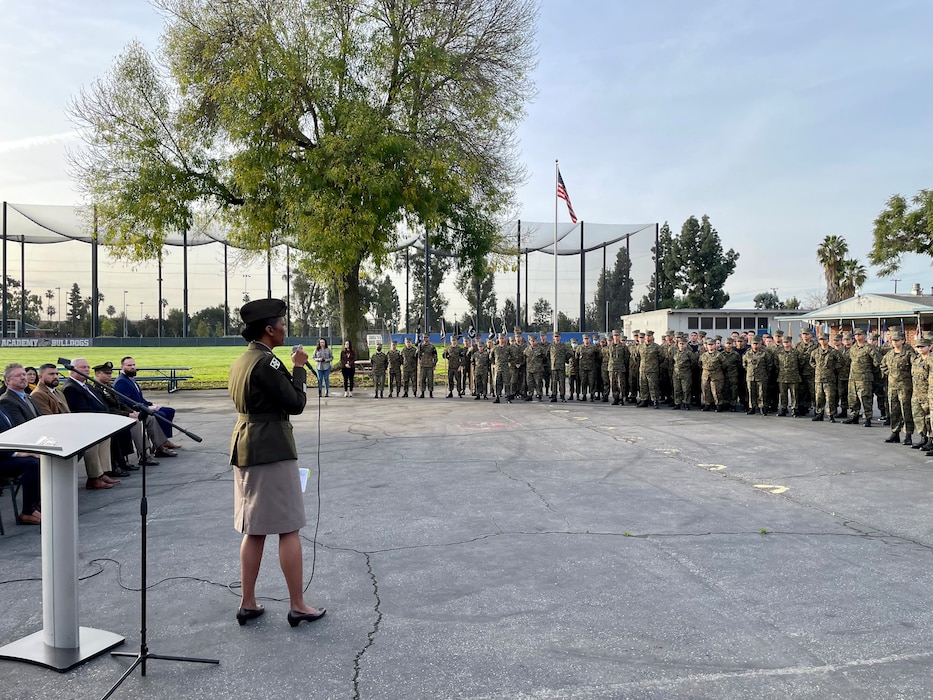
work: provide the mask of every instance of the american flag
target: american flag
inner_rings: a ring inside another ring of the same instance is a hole
[[[577,218],[575,214],[563,180],[558,169],[557,197],[564,200],[567,204],[568,210],[572,223],[577,223]]]

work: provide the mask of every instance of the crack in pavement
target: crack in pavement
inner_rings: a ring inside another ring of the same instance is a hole
[[[497,460],[493,463],[497,470],[509,479],[517,483],[525,485],[544,504],[546,508],[562,519],[569,530],[570,526],[569,520],[561,513],[556,510],[537,490],[529,481],[517,478],[506,472],[500,465]]]
[[[352,680],[353,684],[353,696],[354,700],[360,700],[360,687],[361,661],[366,652],[373,646],[383,617],[381,610],[381,600],[379,594],[379,588],[377,579],[373,569],[371,555],[364,552],[368,573],[372,583],[375,600],[374,613],[375,611],[375,619],[372,628],[367,636],[367,641],[355,656],[354,663],[354,672]]]

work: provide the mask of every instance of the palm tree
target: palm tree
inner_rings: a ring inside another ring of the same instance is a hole
[[[827,235],[817,249],[817,258],[823,268],[827,286],[826,297],[827,304],[832,304],[849,297],[854,296],[854,292],[844,297],[840,285],[840,279],[843,266],[846,262],[846,256],[849,251],[847,242],[843,237],[834,235]]]
[[[857,260],[853,259],[847,259],[842,262],[839,278],[840,300],[854,297],[858,289],[864,285],[867,280],[867,268]]]

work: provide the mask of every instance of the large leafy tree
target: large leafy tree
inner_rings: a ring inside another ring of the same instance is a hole
[[[451,269],[452,263],[451,258],[441,255],[430,255],[427,297],[425,293],[425,260],[423,252],[419,255],[411,256],[409,260],[412,293],[411,306],[411,321],[413,325],[421,325],[424,332],[440,331],[440,324],[447,310],[448,301],[446,297],[440,290],[441,285]],[[430,316],[430,328],[424,329],[424,309],[425,299],[428,305]]]
[[[319,277],[337,281],[343,338],[361,338],[360,270],[366,260],[380,268],[396,240],[400,222],[427,232],[433,247],[446,249],[464,265],[479,263],[497,237],[496,218],[509,203],[520,176],[512,135],[532,90],[528,76],[534,61],[535,0],[307,0],[156,0],[167,18],[159,64],[137,43],[130,44],[108,75],[80,94],[71,110],[87,144],[73,163],[96,209],[105,240],[135,259],[157,257],[167,235],[194,227],[201,213],[214,212],[227,227],[233,244],[259,251],[284,242],[302,252]]]
[[[676,245],[680,264],[678,283],[684,294],[682,305],[686,308],[703,308],[716,309],[724,307],[730,297],[723,289],[725,282],[734,271],[739,254],[731,249],[724,251],[718,232],[712,227],[708,216],[704,214],[699,222],[692,215],[684,224]]]
[[[623,245],[618,252],[613,268],[600,273],[595,296],[595,301],[597,308],[605,312],[608,304],[608,314],[611,326],[617,325],[620,316],[630,314],[634,283],[631,274],[632,264],[627,246]]]
[[[477,290],[479,294],[479,305],[480,313],[478,319],[473,319],[477,333],[487,332],[497,309],[497,297],[494,286],[494,275],[492,269],[484,265],[478,274],[472,269],[464,269],[459,271],[455,279],[455,287],[465,299],[470,309],[469,315],[471,318],[476,315],[477,303]]]
[[[888,201],[886,207],[874,221],[873,246],[869,256],[869,263],[880,267],[879,273],[884,276],[895,273],[900,268],[903,255],[907,253],[913,253],[933,258],[933,189],[923,189],[911,199],[912,207],[902,195],[894,195]]]
[[[676,295],[677,287],[677,277],[679,265],[678,249],[676,245],[676,240],[666,220],[659,230],[657,244],[651,248],[656,262],[656,269],[649,282],[647,294],[642,297],[637,310],[641,312],[660,308],[675,308],[679,303]],[[655,293],[657,289],[657,307],[655,303]]]

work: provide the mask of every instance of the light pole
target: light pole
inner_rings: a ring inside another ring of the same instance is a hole
[[[143,315],[143,307],[144,303],[145,302],[141,301],[139,302],[140,306],[140,319],[139,336],[142,337],[142,331],[143,325],[142,327]]]
[[[128,290],[124,290],[123,295],[124,293],[124,316],[123,333],[123,337],[126,338],[127,334],[127,302],[126,295],[128,294]]]
[[[61,288],[57,286],[57,297],[58,301],[57,306],[57,317],[58,335],[61,336],[61,321],[60,317],[61,313]]]
[[[248,301],[248,280],[250,275],[245,273],[243,274],[244,282],[244,286],[243,301],[244,303]]]

